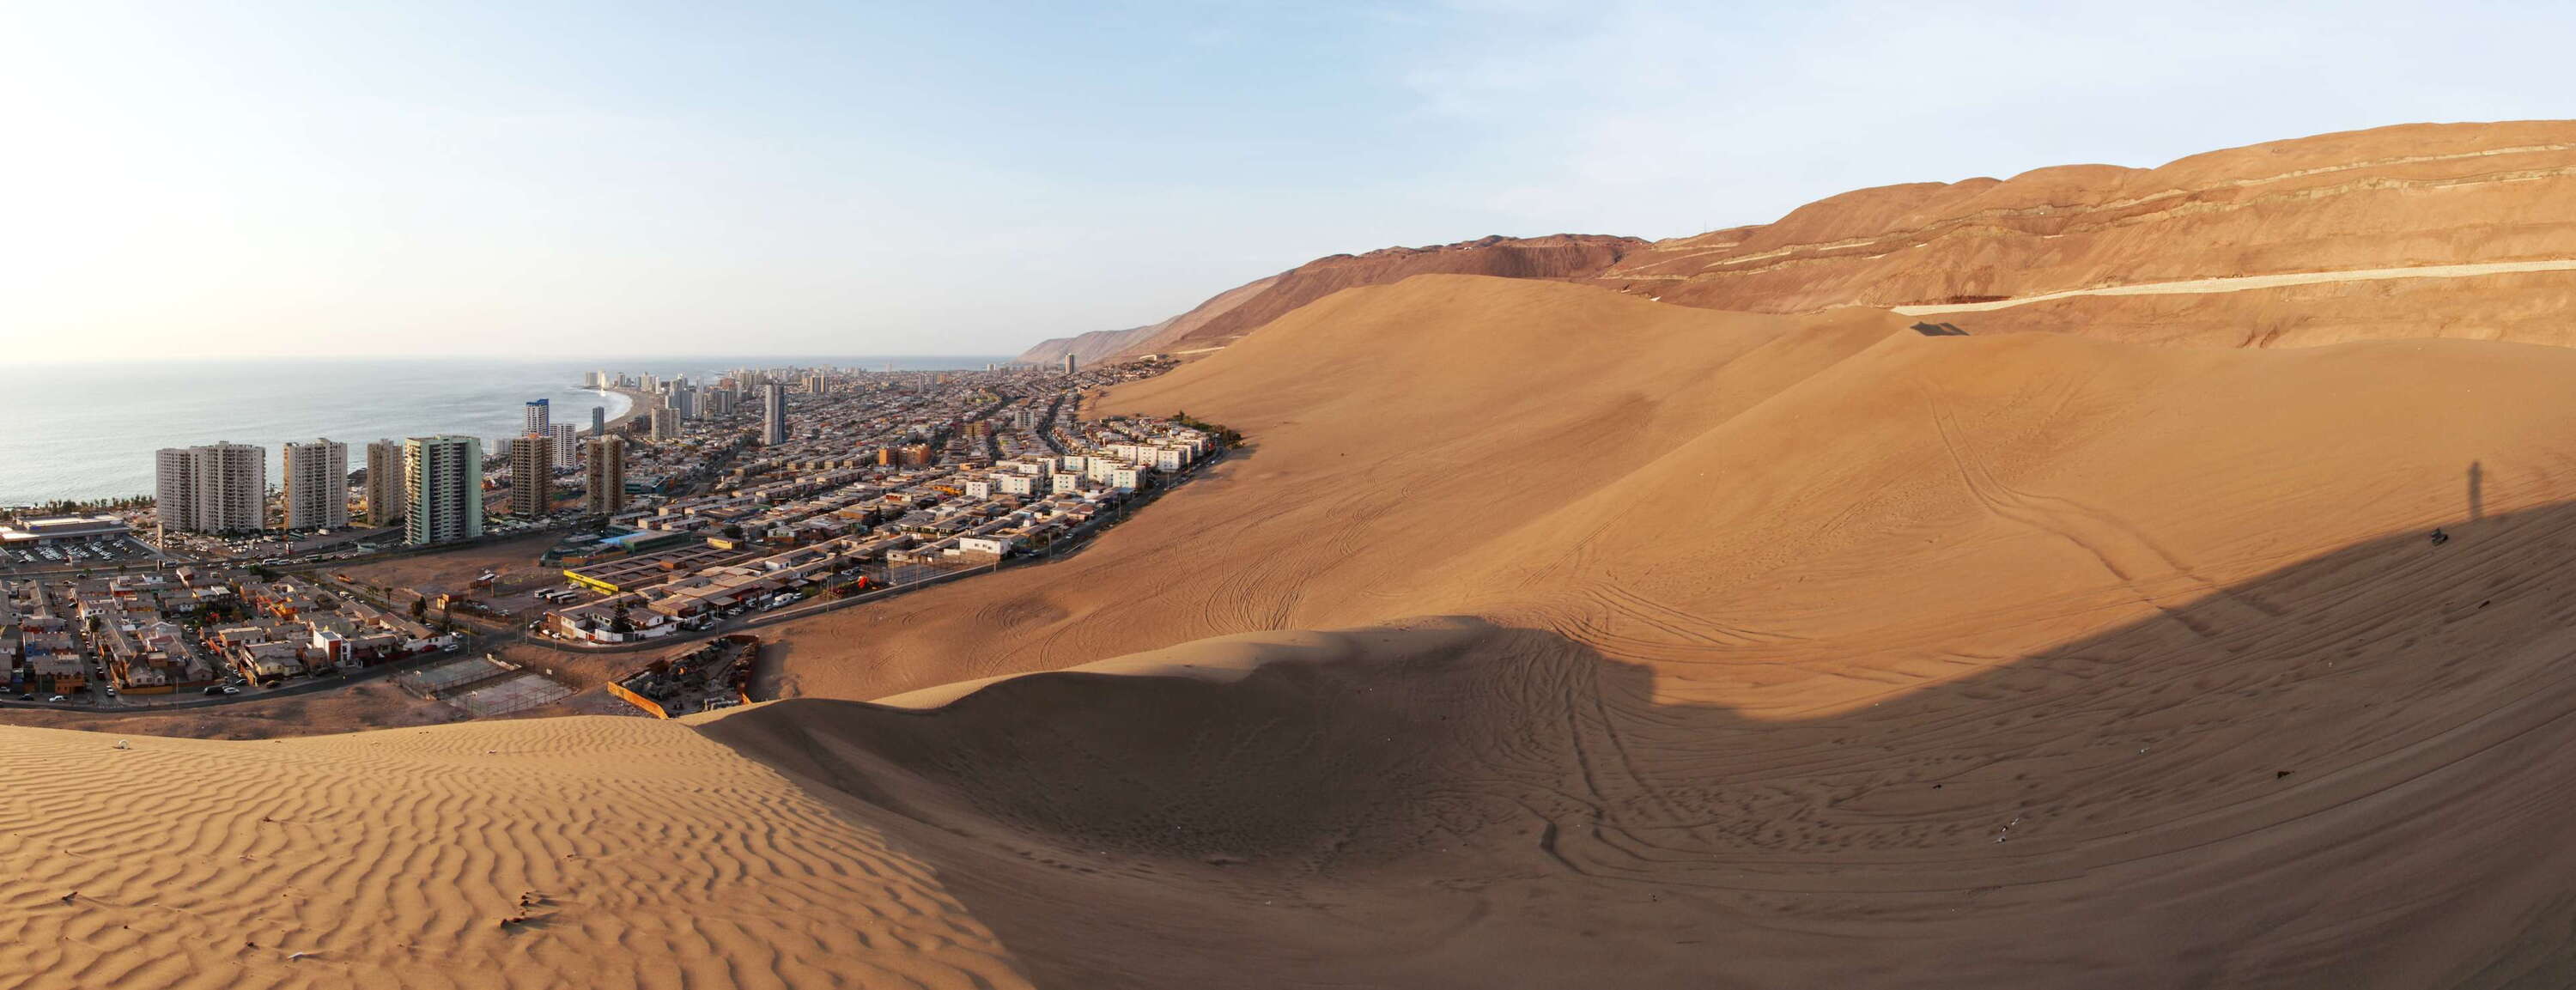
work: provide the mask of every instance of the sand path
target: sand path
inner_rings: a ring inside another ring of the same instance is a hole
[[[1912,316],[1994,311],[2079,296],[2097,296],[2225,293],[2310,284],[2429,278],[2464,278],[2500,274],[2576,270],[2576,258],[2528,261],[2343,270],[2142,283],[2071,290],[1975,303],[1888,307],[1895,313]]]

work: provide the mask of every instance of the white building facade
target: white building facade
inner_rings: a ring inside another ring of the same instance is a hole
[[[216,533],[257,531],[266,528],[266,455],[263,447],[228,443],[160,450],[156,455],[156,515],[163,528]]]

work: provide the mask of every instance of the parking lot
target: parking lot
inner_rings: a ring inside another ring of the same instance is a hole
[[[0,547],[0,569],[26,569],[76,567],[112,567],[122,564],[148,563],[160,559],[157,552],[129,536],[114,536],[82,541],[60,541],[37,546]]]

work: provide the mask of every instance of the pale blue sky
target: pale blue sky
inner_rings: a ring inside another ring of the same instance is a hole
[[[1008,353],[1046,336],[1153,322],[1227,287],[1336,251],[1567,231],[1665,237],[1774,218],[1800,203],[1860,186],[1993,175],[2079,161],[2149,166],[2201,150],[2392,122],[2574,116],[2563,68],[2576,14],[2549,5],[2193,4],[1674,4],[1521,0],[1427,4],[654,4],[0,3],[0,344],[22,359],[276,353]]]

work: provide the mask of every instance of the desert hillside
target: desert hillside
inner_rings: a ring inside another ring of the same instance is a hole
[[[1427,277],[1333,296],[1199,362],[1109,395],[1104,411],[1186,412],[1245,430],[1256,446],[1072,559],[819,619],[788,634],[790,650],[859,656],[863,663],[788,665],[802,693],[868,698],[966,677],[1070,665],[1207,636],[1254,630],[1351,626],[1405,614],[1496,613],[1619,637],[1648,636],[1657,608],[1728,612],[1730,625],[1788,642],[1822,642],[1916,619],[1954,623],[1966,583],[1983,616],[2023,588],[2045,589],[2047,613],[1965,630],[1999,652],[2084,634],[2307,555],[2464,518],[2475,465],[2481,514],[2547,504],[2566,493],[2549,445],[2576,412],[2553,400],[2569,352],[2530,346],[2408,340],[2278,352],[2159,350],[2050,335],[1927,338],[1902,329],[1910,320],[1860,308],[1802,317],[1731,314],[1654,303],[1575,285],[1464,277]]]
[[[2191,156],[2153,169],[2093,165],[2044,168],[2013,177],[1866,189],[1818,201],[1769,224],[1659,242],[1625,256],[1601,281],[1678,303],[1732,310],[1799,311],[1842,305],[1914,307],[2009,306],[1955,317],[1972,331],[2045,330],[2197,346],[2281,346],[2396,337],[2466,337],[2576,343],[2557,319],[2576,290],[2576,122],[2544,121],[2486,124],[2409,125],[2275,142]],[[2094,296],[2096,290],[2162,285],[2178,294]],[[2455,269],[2412,279],[2369,275],[2377,269]],[[2026,306],[2010,304],[2059,293],[2078,294]],[[2233,284],[2171,286],[2214,278]]]
[[[1250,300],[1263,296],[1280,278],[1274,275],[1225,291],[1182,314],[1151,325],[1116,331],[1099,331],[1044,341],[1014,359],[1024,363],[1049,364],[1059,361],[1065,353],[1073,353],[1085,365],[1124,356],[1154,352],[1154,344],[1168,337],[1186,336]]]
[[[2006,179],[1977,178],[1856,190],[1801,207],[1776,221],[1648,243],[1596,237],[1582,256],[1559,252],[1538,276],[1577,279],[1663,302],[1721,310],[1796,313],[1846,306],[1886,307],[1984,334],[2038,330],[2169,346],[2269,348],[2399,338],[2468,338],[2576,345],[2563,313],[2576,303],[2576,122],[2407,125],[2294,139],[2195,155],[2150,169],[2084,164],[2043,168]],[[1424,272],[1524,275],[1490,266],[1429,265],[1394,248],[1400,267],[1370,261],[1390,252],[1319,261],[1280,277],[1280,287],[1203,333],[1136,330],[1047,342],[1022,359],[1053,360],[1071,346],[1087,359],[1224,344],[1329,291]]]
[[[1013,360],[1022,363],[1042,364],[1060,361],[1068,353],[1072,354],[1083,364],[1088,365],[1123,353],[1128,344],[1155,331],[1162,324],[1157,324],[1120,330],[1093,331],[1068,337],[1052,338],[1042,341],[1016,356]]]
[[[2195,155],[2155,168],[2077,165],[2042,168],[2005,180],[1985,178],[1859,190],[1809,204],[1772,223],[1661,242],[1627,255],[1603,278],[1665,284],[1680,300],[1727,309],[1792,311],[1850,304],[1892,306],[1965,302],[2111,285],[2390,267],[2576,258],[2576,218],[2544,207],[2566,201],[2576,187],[2576,123],[2550,121],[2494,124],[2412,125],[2310,137]]]
[[[819,620],[791,634],[793,684],[806,696],[865,698],[1136,652],[1119,666],[1193,677],[1052,675],[895,698],[903,709],[800,700],[740,714],[709,730],[916,848],[1043,985],[1193,986],[1223,977],[1206,959],[1258,960],[1263,985],[1557,985],[1614,970],[1630,985],[2508,985],[2565,971],[2575,866],[2551,838],[2576,822],[2576,779],[2540,756],[2576,744],[2559,657],[2576,598],[2546,576],[2574,548],[2576,409],[2556,401],[2576,353],[2485,341],[2402,341],[2291,350],[2163,350],[2052,335],[1924,338],[1869,310],[1790,318],[1693,311],[1565,284],[1432,276],[1333,296],[1174,374],[1112,394],[1109,409],[1186,410],[1251,432],[1253,448],[1072,559]],[[1109,907],[1067,919],[1055,904]]]
[[[1051,363],[1070,351],[1085,362],[1151,353],[1194,353],[1223,346],[1297,308],[1344,289],[1389,283],[1420,274],[1471,274],[1512,278],[1583,279],[1602,273],[1626,253],[1647,243],[1631,238],[1582,235],[1555,235],[1535,238],[1486,237],[1477,240],[1422,248],[1395,247],[1354,255],[1332,255],[1221,293],[1187,312],[1157,324],[1120,331],[1101,331],[1041,342],[1016,358],[1021,362]]]

